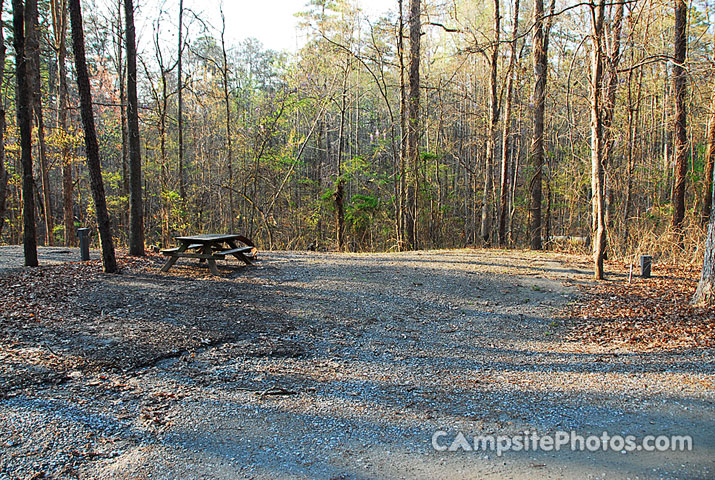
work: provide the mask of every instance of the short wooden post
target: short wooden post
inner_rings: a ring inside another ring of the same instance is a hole
[[[641,277],[644,278],[651,278],[652,256],[648,255],[643,255],[640,257]]]

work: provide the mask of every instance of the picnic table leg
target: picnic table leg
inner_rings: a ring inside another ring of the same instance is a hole
[[[163,272],[167,272],[176,262],[179,258],[177,254],[185,251],[188,247],[189,243],[182,243],[177,251],[170,255],[166,262],[160,271]]]
[[[252,263],[248,258],[248,257],[241,252],[238,252],[233,254],[237,259],[241,260],[247,264],[247,265],[251,265]],[[235,242],[231,240],[225,242],[231,247],[229,248],[234,249],[238,248]]]
[[[218,270],[215,259],[212,257],[206,259],[211,273],[216,276],[220,276],[220,272]],[[212,248],[211,244],[205,244],[201,252],[206,255],[212,255]]]

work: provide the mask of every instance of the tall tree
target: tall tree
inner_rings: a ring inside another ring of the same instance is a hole
[[[702,210],[701,219],[702,223],[708,222],[711,214],[711,201],[713,194],[713,176],[715,172],[715,86],[714,84],[711,94],[709,118],[708,117],[705,162],[705,186],[702,201]],[[712,46],[715,49],[715,30],[713,33]],[[713,51],[713,60],[715,63],[715,50]]]
[[[184,47],[183,30],[183,17],[184,13],[183,0],[179,0],[179,14],[178,37],[177,80],[178,106],[177,111],[178,127],[178,156],[179,194],[182,200],[185,200],[186,195],[185,186],[184,163],[183,119],[183,51]],[[223,11],[221,13],[223,20]],[[223,34],[222,36],[222,45],[223,43]]]
[[[3,102],[0,102],[0,235],[5,222],[6,204],[8,189],[8,173],[5,164],[5,158],[4,139],[6,123],[5,111]],[[4,84],[4,80],[6,51],[4,32],[5,24],[0,15],[0,91],[2,91]],[[0,12],[3,12],[4,0],[0,0]]]
[[[20,132],[22,174],[23,226],[24,259],[26,266],[38,266],[35,215],[32,145],[31,95],[27,67],[27,60],[25,51],[24,10],[24,2],[20,0],[12,0],[13,12],[14,46],[16,54],[16,104],[17,120]]]
[[[408,21],[410,42],[408,80],[407,111],[406,125],[407,129],[407,137],[406,154],[409,166],[406,200],[407,204],[407,226],[406,230],[408,249],[418,249],[418,217],[420,161],[418,146],[420,127],[419,115],[420,111],[420,70],[421,50],[420,46],[421,36],[421,5],[420,0],[410,0]]]
[[[599,0],[597,4],[591,3],[590,5],[592,24],[591,91],[590,97],[591,117],[591,174],[592,202],[594,275],[596,279],[602,279],[604,275],[603,266],[606,242],[604,174],[603,164],[604,148],[603,93],[604,33],[605,0]]]
[[[103,268],[106,273],[117,273],[118,269],[116,261],[110,221],[106,203],[104,186],[102,178],[98,144],[94,120],[89,75],[86,62],[84,34],[80,0],[69,0],[69,11],[71,23],[72,38],[78,89],[80,98],[80,107],[84,133],[87,163],[90,179],[90,183],[96,214],[102,252]]]
[[[41,78],[40,73],[40,36],[38,20],[38,9],[37,0],[25,0],[25,35],[26,39],[25,52],[27,63],[27,73],[30,87],[31,103],[38,138],[40,175],[41,179],[43,208],[45,220],[45,242],[49,245],[54,245],[53,232],[52,199],[44,129],[44,122],[42,106]]]
[[[486,151],[485,180],[482,201],[480,234],[482,242],[489,244],[491,236],[491,214],[493,207],[493,203],[490,197],[493,189],[493,165],[495,164],[497,136],[497,129],[500,110],[498,100],[497,85],[500,33],[500,10],[499,0],[494,0],[493,25],[494,35],[493,46],[489,60],[490,67],[489,84],[489,133],[487,138]]]
[[[705,247],[703,265],[700,282],[692,299],[692,304],[700,304],[711,305],[715,304],[715,195],[712,195],[710,200],[711,208]],[[711,152],[715,147],[715,137],[708,136],[707,144],[706,148]],[[715,177],[711,177],[708,181],[715,182]]]
[[[520,0],[515,0],[513,9],[512,26],[512,33],[510,41],[510,55],[507,73],[507,82],[505,94],[505,105],[502,135],[502,144],[500,178],[500,197],[498,234],[499,242],[502,246],[506,244],[506,220],[508,212],[509,182],[509,178],[510,174],[509,169],[511,145],[511,117],[514,92],[514,78],[516,74],[516,63]]]
[[[57,56],[57,71],[58,75],[57,94],[57,124],[61,137],[62,188],[63,194],[63,208],[64,242],[66,246],[74,244],[75,234],[73,208],[73,192],[74,186],[72,178],[72,166],[70,152],[70,143],[68,139],[68,128],[67,115],[68,109],[67,100],[68,94],[66,60],[67,0],[51,0],[52,27],[54,48]]]
[[[144,256],[144,233],[142,195],[142,181],[141,158],[138,112],[137,83],[136,45],[133,0],[124,0],[126,33],[125,34],[127,65],[127,130],[129,141],[130,212],[129,217],[129,255]]]
[[[673,212],[672,225],[677,232],[681,230],[685,212],[685,197],[688,151],[686,98],[687,94],[687,79],[685,65],[687,49],[687,5],[685,0],[675,0],[675,21],[673,83],[673,88],[675,99],[674,151],[675,161],[674,183],[672,196]]]
[[[545,27],[544,22],[544,0],[535,0],[533,17],[534,25],[533,67],[535,76],[533,97],[534,105],[534,127],[530,154],[531,158],[531,176],[529,182],[529,236],[531,249],[538,250],[542,249],[542,182],[545,153],[544,141],[545,121],[546,88],[548,72],[548,32],[553,16],[554,0],[551,4],[551,14]]]

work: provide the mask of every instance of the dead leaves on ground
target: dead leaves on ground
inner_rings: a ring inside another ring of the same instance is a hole
[[[567,339],[587,344],[594,344],[608,348],[646,351],[661,350],[680,350],[715,347],[715,307],[692,306],[690,301],[697,286],[700,275],[700,269],[693,266],[653,265],[653,278],[645,279],[637,277],[635,272],[629,284],[628,279],[630,265],[610,265],[610,270],[616,274],[606,281],[581,287],[583,295],[581,302],[570,306],[565,316],[576,321],[568,335]]]

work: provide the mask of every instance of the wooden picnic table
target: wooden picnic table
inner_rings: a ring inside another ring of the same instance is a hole
[[[216,260],[222,260],[231,255],[249,265],[252,263],[248,256],[255,257],[256,248],[252,241],[243,236],[235,234],[201,234],[203,235],[184,236],[174,237],[179,243],[178,247],[161,250],[162,254],[168,257],[161,271],[166,272],[174,265],[179,258],[197,258],[201,262],[206,261],[212,274],[218,276],[219,272],[216,265]],[[246,245],[239,247],[237,241]]]

